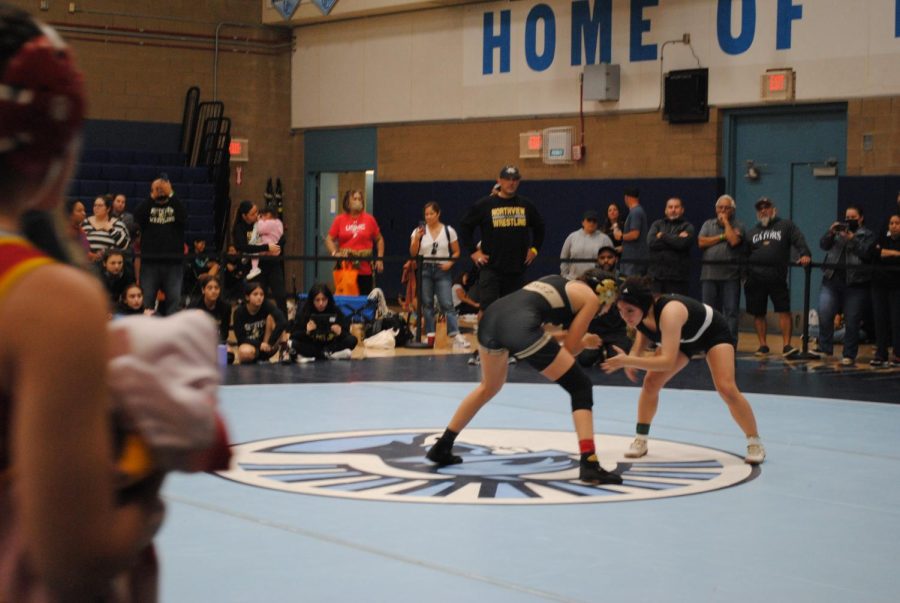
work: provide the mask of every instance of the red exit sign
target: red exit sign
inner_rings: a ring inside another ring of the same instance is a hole
[[[249,161],[249,140],[245,138],[232,138],[229,147],[230,160],[233,162],[245,162]]]

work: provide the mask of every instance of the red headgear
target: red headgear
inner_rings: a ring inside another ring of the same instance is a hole
[[[80,129],[85,114],[85,101],[83,77],[76,67],[71,52],[55,31],[46,26],[38,24],[44,34],[28,40],[8,62],[0,78],[0,154],[10,166],[30,177],[40,177],[52,170],[54,160],[62,158]]]

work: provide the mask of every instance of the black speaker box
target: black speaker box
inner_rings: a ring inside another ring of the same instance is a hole
[[[693,123],[709,121],[708,92],[708,69],[672,70],[665,75],[664,96],[664,118],[671,123]]]

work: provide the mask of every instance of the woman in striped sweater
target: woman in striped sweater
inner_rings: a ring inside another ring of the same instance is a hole
[[[82,222],[82,228],[90,245],[89,257],[93,261],[100,261],[107,249],[115,249],[126,250],[130,243],[130,236],[127,228],[123,222],[111,215],[112,198],[108,196],[99,196],[94,200],[93,209],[93,214]]]

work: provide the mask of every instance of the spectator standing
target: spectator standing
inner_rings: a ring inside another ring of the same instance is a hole
[[[701,227],[698,239],[698,246],[703,251],[703,261],[728,262],[728,264],[703,264],[700,277],[702,302],[722,313],[734,338],[738,340],[741,270],[740,263],[743,258],[742,247],[745,231],[744,225],[735,219],[736,203],[730,195],[721,195],[715,203],[715,217],[706,221]]]
[[[788,266],[793,257],[797,257],[796,263],[805,267],[811,262],[810,250],[800,229],[790,220],[778,217],[776,207],[771,199],[762,196],[755,204],[758,222],[747,233],[747,251],[750,264],[745,289],[747,312],[754,317],[754,326],[760,343],[755,355],[764,356],[768,354],[766,318],[768,299],[772,300],[775,312],[779,314],[779,323],[783,340],[782,355],[787,358],[795,356],[800,351],[791,344],[792,322],[788,281]]]
[[[665,217],[652,223],[647,236],[647,242],[650,252],[651,263],[649,267],[649,272],[653,279],[654,287],[659,293],[671,293],[689,296],[689,280],[691,264],[690,252],[695,240],[695,226],[683,219],[684,209],[682,199],[673,196],[666,202]]]
[[[375,246],[378,259],[374,263],[374,271],[383,272],[383,260],[385,243],[375,217],[365,211],[365,202],[361,190],[352,189],[345,192],[342,202],[343,213],[335,217],[325,241],[326,247],[334,258],[356,258],[371,257]],[[354,263],[358,263],[357,283],[360,295],[368,295],[374,286],[373,264],[367,260],[354,259]]]
[[[244,200],[239,205],[232,232],[233,242],[239,252],[246,255],[261,255],[258,266],[261,272],[259,276],[263,284],[264,291],[268,288],[273,299],[283,314],[287,316],[286,295],[283,267],[279,257],[282,249],[280,244],[259,242],[257,228],[260,212],[254,203],[248,200]],[[246,275],[249,279],[250,272]]]
[[[647,271],[646,261],[649,257],[649,248],[647,242],[648,228],[648,220],[643,208],[640,204],[639,189],[634,187],[629,187],[624,190],[624,201],[630,212],[626,218],[622,238],[621,271],[624,276],[637,275],[644,275]],[[640,263],[631,263],[632,259]]]
[[[177,311],[180,303],[183,280],[183,260],[187,214],[185,206],[173,193],[171,185],[167,180],[157,179],[151,185],[150,197],[142,202],[135,210],[135,220],[141,231],[141,254],[140,281],[145,299],[151,302],[156,299],[159,289],[163,291],[165,298],[160,314],[171,315]]]
[[[863,225],[864,219],[862,209],[852,205],[846,208],[843,221],[835,221],[820,240],[819,245],[826,253],[824,263],[837,266],[823,268],[823,276],[818,305],[819,322],[818,352],[831,357],[833,350],[834,318],[843,309],[845,328],[844,344],[841,363],[846,366],[853,365],[857,356],[860,334],[860,324],[870,300],[871,271],[860,267],[869,256],[876,239],[875,234]]]
[[[83,202],[76,199],[70,199],[65,204],[65,211],[67,218],[68,232],[70,237],[73,242],[84,251],[82,262],[85,259],[89,259],[90,248],[90,244],[83,230],[82,225],[86,218],[86,210]]]
[[[120,193],[113,197],[111,209],[111,215],[121,221],[128,230],[131,243],[137,240],[139,233],[135,219],[133,214],[127,211],[127,197]]]
[[[90,246],[89,258],[96,263],[102,261],[105,251],[109,249],[118,249],[123,250],[127,248],[130,242],[130,236],[124,223],[111,215],[112,199],[108,196],[98,196],[95,200],[93,206],[93,214],[82,222],[82,227]]]
[[[255,237],[253,242],[257,244],[266,245],[274,244],[280,246],[284,235],[284,227],[283,223],[277,216],[276,210],[272,206],[267,206],[259,212],[259,216],[255,226]],[[251,269],[246,278],[251,281],[262,273],[259,267],[259,257],[253,257],[251,260]]]
[[[875,320],[876,354],[871,363],[875,367],[892,366],[900,366],[900,211],[889,217],[887,234],[883,234],[873,247],[872,258],[878,268],[873,275],[872,284],[873,311]],[[888,353],[889,343],[894,354],[891,358]],[[888,267],[894,270],[883,270]]]
[[[592,258],[592,261],[572,262],[563,261],[561,265],[561,275],[569,280],[575,279],[588,270],[596,266],[595,259],[601,247],[612,247],[613,243],[607,235],[599,231],[598,227],[599,217],[596,211],[588,210],[583,214],[582,228],[571,233],[565,240],[560,255],[563,260],[575,258]]]
[[[616,203],[610,203],[607,209],[606,218],[602,227],[601,231],[609,237],[613,241],[613,245],[619,255],[622,251],[622,237],[624,230],[625,221],[621,216],[619,208]]]
[[[474,264],[480,268],[479,279],[480,304],[482,313],[497,299],[521,288],[524,284],[524,272],[537,256],[544,239],[545,229],[544,221],[537,209],[531,201],[517,194],[521,179],[519,168],[508,164],[500,170],[497,184],[501,188],[497,192],[478,200],[467,212],[460,223],[459,230],[461,245],[465,253],[469,253]],[[480,247],[474,236],[476,228],[480,233]],[[470,361],[473,365],[478,362],[477,350]]]
[[[440,220],[440,207],[437,202],[431,201],[425,204],[423,214],[425,219],[411,234],[409,251],[411,256],[421,257],[421,290],[419,294],[420,304],[424,314],[426,335],[432,342],[435,335],[434,297],[437,296],[439,306],[447,321],[447,333],[454,347],[470,348],[471,344],[460,333],[457,313],[452,299],[451,272],[454,264],[461,254],[457,234],[451,226],[443,224]],[[438,260],[430,258],[451,258]]]

